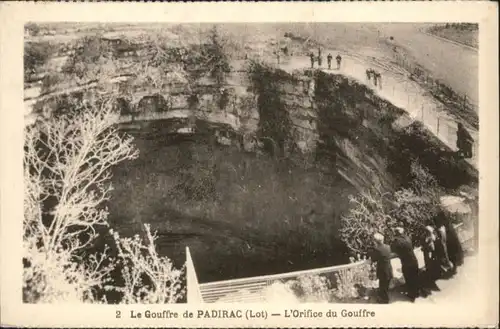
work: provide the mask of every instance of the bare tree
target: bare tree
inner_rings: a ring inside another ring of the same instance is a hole
[[[401,188],[393,193],[381,193],[377,187],[372,191],[364,192],[349,198],[353,205],[347,214],[342,217],[340,233],[342,239],[352,252],[365,253],[371,245],[373,233],[380,232],[386,236],[386,241],[391,241],[393,237],[393,228],[400,226],[404,227],[414,244],[418,244],[426,227],[439,208],[439,197],[441,192],[435,178],[417,162],[413,161],[411,165],[411,174],[413,179],[407,188]]]
[[[121,137],[113,126],[115,120],[109,100],[76,115],[62,115],[26,128],[25,134],[24,181],[25,186],[24,247],[24,285],[25,297],[28,301],[81,300],[93,300],[92,288],[105,284],[107,274],[112,270],[112,266],[104,265],[106,250],[99,256],[95,255],[86,257],[85,261],[81,260],[82,251],[97,238],[96,225],[107,225],[107,211],[102,204],[109,199],[111,167],[124,160],[137,158],[138,153],[133,146],[131,137]]]
[[[151,233],[149,224],[145,224],[144,227],[146,242],[145,244],[137,234],[132,238],[120,238],[117,232],[112,232],[118,249],[118,253],[122,266],[122,273],[125,284],[123,287],[116,287],[115,289],[123,294],[122,303],[130,304],[137,303],[175,303],[184,295],[185,291],[182,284],[182,276],[184,272],[184,268],[180,269],[176,269],[169,258],[165,257],[160,257],[157,253],[155,247],[156,234]]]
[[[371,244],[371,237],[376,231],[385,234],[390,233],[387,229],[395,224],[395,220],[390,214],[390,201],[387,194],[381,192],[380,189],[374,188],[373,191],[369,191],[363,192],[356,196],[349,196],[350,201],[353,205],[349,212],[341,218],[341,227],[340,231],[341,239],[344,241],[351,251],[364,254],[369,248]]]

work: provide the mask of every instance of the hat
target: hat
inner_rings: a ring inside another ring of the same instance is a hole
[[[429,226],[425,226],[425,228],[428,232],[433,233],[434,232],[434,228],[432,226],[428,225]]]
[[[384,237],[383,235],[379,233],[375,233],[373,236],[373,237],[375,241],[383,243],[384,241]]]
[[[404,229],[401,227],[396,227],[395,230],[397,233],[402,234],[404,233]]]

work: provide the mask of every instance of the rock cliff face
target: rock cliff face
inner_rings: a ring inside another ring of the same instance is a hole
[[[405,112],[378,98],[367,88],[342,76],[308,71],[293,75],[267,66],[250,66],[247,72],[232,73],[223,87],[230,97],[228,102],[209,80],[196,90],[197,98],[193,99],[186,85],[173,86],[167,91],[157,91],[128,98],[128,115],[116,115],[120,126],[137,136],[135,142],[140,151],[139,159],[121,164],[114,172],[112,201],[109,205],[111,224],[124,231],[144,221],[166,235],[159,243],[160,253],[183,260],[184,245],[190,246],[201,282],[297,270],[347,262],[345,246],[339,240],[338,231],[339,219],[351,208],[349,197],[380,184],[382,192],[390,192],[404,185],[409,178],[411,158],[415,157],[439,179],[442,186],[466,183],[468,178],[450,155],[439,150],[443,145],[411,124],[405,127]],[[174,244],[168,236],[185,236]]]
[[[429,160],[436,154],[430,147],[439,148],[440,143],[431,136],[418,137],[413,141],[399,122],[411,122],[404,111],[379,98],[365,86],[342,76],[307,70],[293,74],[265,65],[240,61],[221,85],[209,77],[201,77],[194,88],[183,82],[166,83],[160,88],[133,86],[126,80],[108,86],[107,91],[120,95],[117,101],[117,122],[124,130],[146,132],[154,127],[158,134],[162,133],[188,135],[209,131],[211,136],[221,145],[234,145],[245,151],[266,152],[279,157],[297,156],[312,159],[324,165],[324,170],[341,176],[360,190],[375,185],[390,187],[402,180],[407,173],[409,161],[412,157],[420,158],[441,173],[449,167]],[[61,105],[53,100],[45,100],[36,106],[55,108]],[[81,98],[91,97],[93,90],[89,89],[79,94]],[[414,142],[422,143],[422,148],[411,147]],[[444,154],[447,158],[451,159],[450,154]]]

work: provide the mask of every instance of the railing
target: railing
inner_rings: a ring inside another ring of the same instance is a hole
[[[403,78],[399,81],[395,77],[383,76],[375,87],[373,78],[366,82],[377,90],[377,94],[387,99],[393,104],[406,110],[413,120],[418,120],[432,133],[448,146],[452,151],[457,151],[457,143],[458,119],[454,118],[449,112],[448,107],[440,102],[422,94],[422,90],[413,83]],[[477,167],[478,133],[473,126],[471,129],[467,129],[472,138],[472,151],[473,155],[472,164]]]
[[[366,263],[366,261],[360,261],[354,263],[328,267],[270,275],[213,282],[200,284],[198,288],[205,303],[222,302],[264,302],[266,298],[264,291],[265,288],[277,282],[283,282],[286,280],[291,280],[296,279],[302,276],[311,275],[332,275],[343,272]]]
[[[396,52],[395,57],[395,61],[410,74],[419,83],[423,85],[435,95],[437,95],[440,101],[444,103],[449,103],[448,107],[458,107],[465,113],[478,113],[478,105],[473,102],[467,94],[459,94],[438,80],[434,78],[417,63],[415,63],[406,56]],[[477,120],[473,120],[472,116],[466,119],[471,120],[470,124],[474,126],[474,128],[478,129],[478,124]]]
[[[307,270],[290,272],[277,274],[228,280],[198,284],[191,281],[191,285],[188,284],[188,290],[193,290],[192,294],[197,297],[191,297],[200,302],[209,303],[256,302],[266,302],[266,296],[265,289],[275,283],[296,279],[302,276],[315,275],[326,275],[331,279],[337,274],[341,275],[352,269],[366,264],[367,260],[362,260],[354,263]],[[474,234],[466,230],[461,230],[463,224],[454,225],[459,234],[460,241],[464,244],[471,242],[474,238]],[[395,278],[401,276],[401,264],[398,257],[391,260]],[[423,256],[420,246],[414,250],[421,269],[424,265],[423,260]],[[188,267],[192,267],[191,271],[195,274],[194,265],[187,247]]]

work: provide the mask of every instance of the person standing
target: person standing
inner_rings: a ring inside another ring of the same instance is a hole
[[[378,232],[373,235],[374,243],[374,247],[370,253],[370,257],[372,262],[376,262],[376,274],[379,281],[378,296],[378,302],[386,304],[389,303],[389,286],[391,281],[393,277],[393,271],[391,263],[391,258],[392,254],[389,246],[384,243],[384,236]]]
[[[413,250],[413,246],[410,238],[404,234],[404,229],[400,227],[395,228],[396,236],[392,244],[391,249],[400,259],[401,261],[403,275],[405,282],[408,297],[413,301],[418,297],[420,289],[421,289],[419,281],[419,271],[418,262]]]
[[[380,72],[376,72],[374,79],[378,82],[379,88],[382,89],[382,85],[381,74]]]
[[[457,147],[460,154],[465,158],[472,158],[472,148],[473,140],[471,136],[467,130],[465,128],[462,123],[458,123],[457,136]]]
[[[447,217],[444,224],[447,239],[446,244],[450,261],[453,265],[454,271],[456,271],[459,266],[463,265],[464,259],[464,253],[458,234],[451,221]]]
[[[328,69],[331,70],[331,64],[333,56],[329,53],[327,57],[327,59]]]
[[[311,67],[312,68],[314,68],[314,55],[312,51],[309,56],[310,57]]]
[[[436,215],[433,219],[436,230],[436,241],[435,246],[436,256],[441,268],[441,274],[446,274],[450,273],[453,268],[453,264],[450,260],[447,245],[447,238],[446,229],[445,225],[447,221],[446,215],[441,209]]]
[[[321,48],[318,48],[318,67],[321,67],[322,65],[322,57]]]
[[[371,69],[367,69],[366,72],[366,74],[368,82],[369,82],[371,81],[372,71]]]
[[[437,257],[436,250],[436,242],[437,238],[433,227],[429,225],[425,227],[425,235],[422,242],[422,250],[424,258],[425,268],[425,278],[423,283],[425,284],[426,288],[439,291],[439,287],[436,285],[436,281],[440,276],[440,266],[439,261]]]
[[[337,67],[337,69],[340,69],[342,58],[339,53],[336,57]]]

